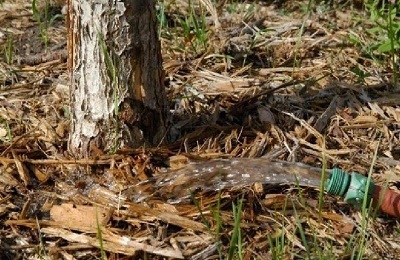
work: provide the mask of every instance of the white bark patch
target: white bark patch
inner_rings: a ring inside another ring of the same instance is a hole
[[[72,105],[71,109],[73,122],[72,131],[70,138],[70,148],[78,150],[86,145],[85,142],[102,134],[110,136],[107,132],[116,132],[112,128],[116,119],[114,114],[115,106],[119,106],[128,91],[124,79],[131,77],[132,70],[130,65],[129,60],[118,60],[118,69],[119,84],[117,87],[110,76],[110,67],[107,67],[105,60],[105,54],[100,45],[101,37],[106,45],[110,57],[116,54],[120,56],[128,49],[131,42],[131,36],[129,33],[129,26],[124,16],[125,6],[122,1],[102,0],[93,1],[79,0],[72,0],[74,14],[73,19],[73,31],[76,38],[74,44],[80,46],[74,46],[74,62],[72,79],[71,94]],[[112,96],[115,91],[118,93],[119,99],[116,103]]]

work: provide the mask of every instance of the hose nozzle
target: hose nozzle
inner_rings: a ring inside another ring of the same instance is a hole
[[[338,168],[334,168],[326,184],[326,190],[329,194],[336,195],[343,197],[345,202],[355,206],[357,208],[361,208],[365,197],[367,199],[366,204],[369,207],[372,200],[372,206],[378,209],[382,212],[395,217],[400,218],[400,194],[394,191],[378,186],[371,180],[368,181],[368,177],[362,175],[356,172],[348,173]]]
[[[368,207],[374,191],[375,184],[371,179],[369,182],[367,177],[355,172],[353,172],[350,174],[338,168],[334,168],[329,179],[327,183],[327,191],[329,194],[336,195],[343,197],[345,202],[349,204],[354,205],[358,209],[362,207],[364,199],[365,198],[367,199],[367,203]]]

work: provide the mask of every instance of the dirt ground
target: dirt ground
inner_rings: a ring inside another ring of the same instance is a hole
[[[172,259],[399,259],[400,239],[398,220],[385,214],[368,214],[343,202],[341,198],[325,194],[321,204],[319,188],[287,184],[260,183],[256,178],[244,181],[243,173],[252,170],[265,174],[270,159],[288,161],[286,172],[294,171],[290,163],[299,162],[315,167],[337,167],[367,175],[371,169],[374,182],[395,191],[400,187],[400,96],[390,55],[376,51],[379,38],[370,29],[376,28],[362,1],[276,1],[220,1],[218,6],[208,1],[162,1],[157,4],[167,92],[170,105],[172,124],[169,143],[159,147],[125,148],[111,155],[99,151],[96,157],[79,160],[67,152],[69,128],[69,74],[66,67],[66,31],[63,13],[64,1],[37,2],[40,23],[29,0],[2,0],[0,9],[0,259]],[[218,186],[205,172],[204,163],[221,158],[231,162],[237,158],[244,158],[240,167],[227,169],[238,173],[229,185]],[[259,157],[265,158],[265,167],[259,164]],[[185,171],[186,175],[177,175],[178,171]]]

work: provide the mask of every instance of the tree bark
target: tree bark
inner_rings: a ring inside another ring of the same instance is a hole
[[[167,105],[165,91],[163,87],[161,52],[160,44],[157,35],[157,29],[154,0],[68,0],[69,8],[68,23],[68,66],[71,72],[71,130],[69,142],[69,151],[79,157],[88,157],[94,149],[98,148],[108,153],[124,146],[135,147],[143,145],[158,145],[163,139],[166,132]]]

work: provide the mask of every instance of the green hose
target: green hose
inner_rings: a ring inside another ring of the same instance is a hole
[[[329,194],[333,195],[337,195],[343,197],[345,202],[349,204],[353,205],[358,208],[362,207],[365,196],[365,192],[368,191],[367,198],[367,204],[365,205],[370,205],[370,203],[375,186],[374,181],[370,180],[368,189],[367,186],[368,178],[358,173],[354,172],[350,174],[338,168],[333,168],[331,174],[326,184],[326,190]]]

